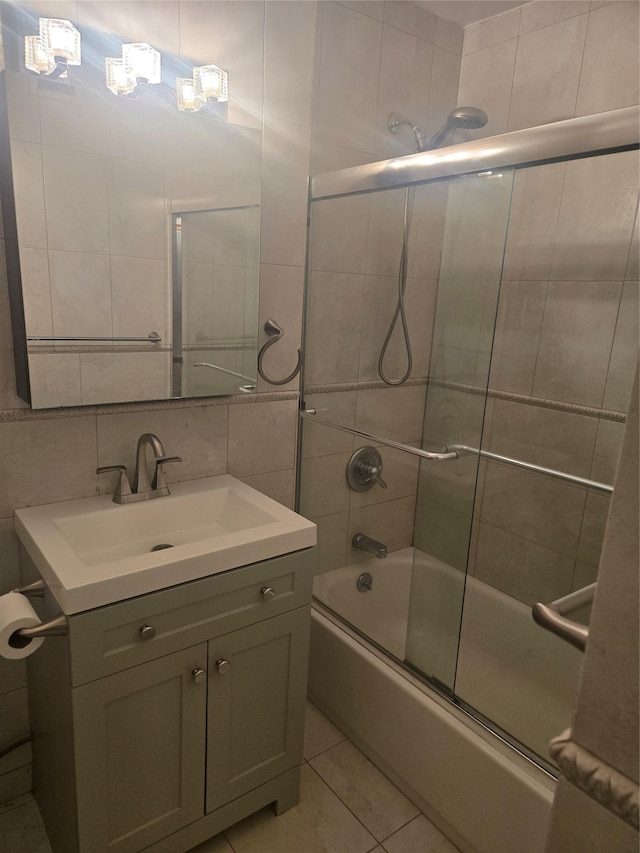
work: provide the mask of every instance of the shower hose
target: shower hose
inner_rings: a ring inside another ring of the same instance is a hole
[[[413,209],[415,191],[415,187],[408,187],[405,194],[403,225],[403,237],[398,276],[398,298],[394,313],[381,349],[378,361],[378,372],[381,379],[388,385],[401,385],[408,379],[412,371],[413,361],[405,307],[405,294],[407,278],[408,256],[408,240]],[[384,367],[384,362],[386,354],[394,329],[399,317],[400,317],[403,336],[407,359],[406,371],[400,378],[392,379],[385,374]]]

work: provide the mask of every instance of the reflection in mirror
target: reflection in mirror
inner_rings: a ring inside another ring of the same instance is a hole
[[[173,214],[173,359],[172,396],[198,396],[202,395],[248,393],[256,390],[259,226],[259,205],[248,205]]]
[[[240,385],[255,386],[256,362],[261,132],[205,115],[187,114],[169,106],[97,91],[24,73],[3,71],[5,104],[2,139],[2,200],[19,394],[36,408],[237,393]],[[186,233],[180,267],[182,285],[179,300],[173,292],[171,225],[179,213]],[[182,357],[181,371],[172,370],[172,360]],[[193,366],[196,362],[211,363],[222,369]]]

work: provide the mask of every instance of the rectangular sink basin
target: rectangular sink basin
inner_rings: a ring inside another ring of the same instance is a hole
[[[316,541],[316,528],[314,524],[229,475],[171,484],[171,495],[143,502],[120,505],[113,503],[111,496],[101,496],[16,510],[16,532],[65,614],[79,612],[313,546]]]

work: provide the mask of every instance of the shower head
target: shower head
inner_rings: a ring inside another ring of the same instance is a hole
[[[455,109],[450,113],[443,127],[428,141],[422,140],[423,144],[419,146],[419,151],[425,151],[434,149],[440,147],[451,133],[456,129],[478,129],[485,126],[488,121],[488,115],[481,109],[473,106],[467,107],[463,106]]]

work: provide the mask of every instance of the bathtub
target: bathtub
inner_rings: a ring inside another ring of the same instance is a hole
[[[353,631],[317,602],[313,608],[309,680],[309,698],[465,853],[543,853],[555,785],[554,778],[461,709],[411,675],[405,668]],[[541,629],[531,619],[530,608],[469,576],[466,583],[461,649],[458,661],[456,693],[466,703],[544,756],[548,740],[570,724],[572,704],[582,656]],[[457,643],[457,633],[451,637],[451,607],[460,603],[464,575],[409,547],[382,560],[368,560],[316,577],[314,595],[402,661],[405,654],[425,672],[434,673],[452,659],[442,653],[443,645]],[[423,635],[413,650],[405,644],[407,618],[420,597],[430,618],[421,621]],[[356,579],[365,570],[374,578],[371,592],[357,592]],[[415,661],[420,648],[425,660]]]

